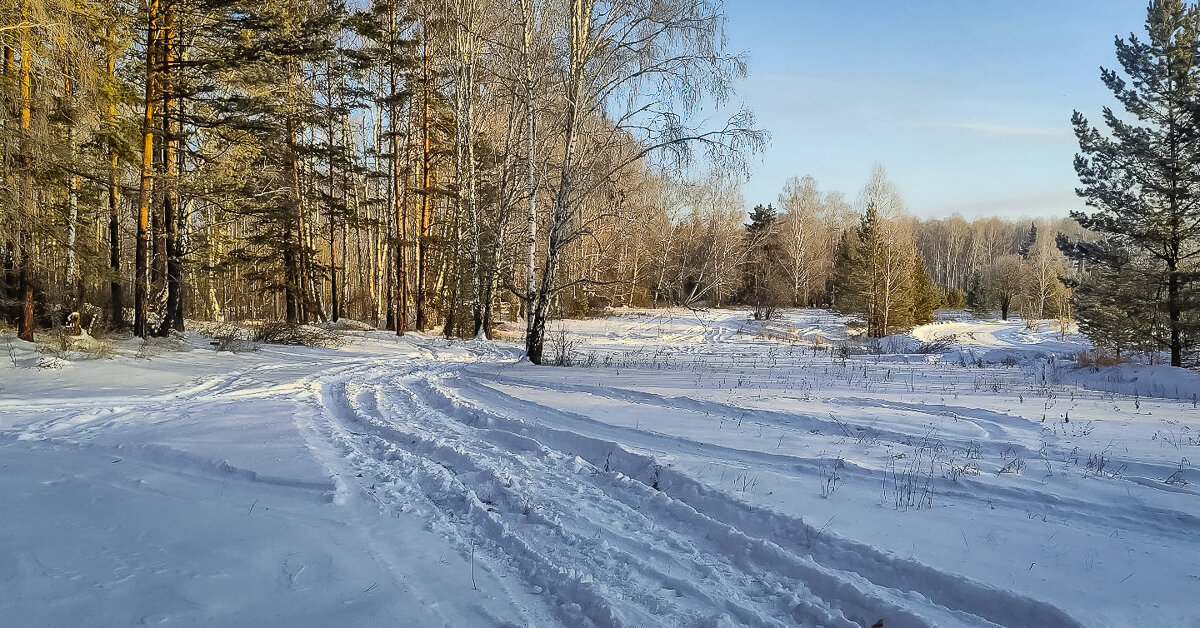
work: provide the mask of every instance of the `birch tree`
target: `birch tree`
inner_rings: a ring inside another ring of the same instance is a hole
[[[659,159],[664,166],[687,164],[697,146],[705,148],[712,158],[735,159],[745,151],[757,148],[763,139],[748,111],[738,111],[722,126],[711,130],[692,126],[689,118],[707,98],[721,103],[732,91],[733,81],[745,72],[745,60],[724,51],[721,31],[723,20],[720,4],[701,0],[570,0],[564,32],[565,62],[558,82],[564,108],[555,130],[561,135],[561,154],[551,186],[553,201],[541,280],[533,306],[533,320],[525,343],[528,360],[540,365],[551,301],[558,288],[555,277],[564,251],[584,234],[578,216],[585,200],[607,184],[626,167],[644,159]]]

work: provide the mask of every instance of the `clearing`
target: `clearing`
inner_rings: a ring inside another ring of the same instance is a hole
[[[110,361],[46,355],[10,338],[0,374],[0,611],[8,625],[124,625],[146,623],[245,625],[874,625],[1192,625],[1200,615],[1199,477],[1189,460],[1200,460],[1200,374],[1164,367],[1078,368],[1070,358],[1083,342],[1053,326],[957,318],[872,344],[847,337],[844,318],[825,311],[789,311],[766,323],[750,322],[746,311],[626,310],[614,317],[556,324],[547,353],[573,363],[571,368],[532,367],[512,344],[349,331],[341,348],[266,346],[244,353],[216,352],[195,332],[177,345],[124,343]]]

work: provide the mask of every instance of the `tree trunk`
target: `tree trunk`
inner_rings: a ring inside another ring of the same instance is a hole
[[[534,17],[530,0],[521,0],[523,20],[523,49],[525,69],[525,111],[528,129],[526,158],[527,178],[526,196],[528,205],[527,228],[528,247],[526,263],[526,289],[523,301],[525,306],[527,339],[532,336],[534,318],[532,314],[536,288],[537,220],[536,195],[537,190],[535,165],[536,143],[536,120],[534,108],[534,85],[532,51],[533,25],[532,21]]]
[[[110,139],[108,147],[109,168],[107,186],[107,198],[109,217],[109,260],[112,277],[110,284],[110,324],[115,328],[122,328],[126,325],[123,316],[123,298],[120,261],[120,209],[119,164],[115,141]],[[110,54],[108,58],[108,71],[111,78],[116,76],[116,64],[115,55]],[[110,124],[116,124],[116,102],[109,102],[108,117]]]
[[[159,0],[150,0],[148,11],[146,58],[145,99],[142,134],[143,138],[143,157],[139,193],[139,206],[135,260],[135,308],[134,331],[135,336],[143,338],[147,337],[148,299],[148,285],[149,221],[154,178],[153,167],[155,104],[157,95],[155,66],[159,36]]]
[[[81,185],[81,178],[77,173],[68,176],[67,187],[66,248],[66,265],[65,282],[68,291],[74,289],[74,301],[70,308],[75,315],[70,317],[71,330],[74,335],[80,334],[84,294],[84,280],[79,268],[77,247],[78,243],[79,193]],[[72,164],[77,160],[76,152],[78,148],[75,124],[75,104],[77,98],[73,63],[69,61],[64,69],[66,94],[71,119],[67,126],[67,141],[68,159]]]
[[[1180,278],[1176,266],[1174,262],[1168,264],[1168,297],[1167,302],[1170,325],[1170,342],[1171,366],[1182,367],[1182,360],[1183,341],[1181,330],[1182,305],[1180,301]]]
[[[396,282],[395,309],[395,331],[398,336],[403,336],[409,326],[408,309],[407,305],[409,288],[408,283],[408,266],[409,258],[407,196],[401,164],[401,154],[400,131],[398,127],[398,108],[395,97],[398,89],[398,71],[395,61],[395,12],[391,11],[389,43],[391,49],[390,70],[390,85],[392,96],[389,106],[389,117],[392,158],[391,169],[391,192],[397,239],[394,249]]]
[[[179,221],[179,198],[177,181],[178,169],[177,133],[171,127],[176,116],[176,103],[173,92],[175,88],[173,77],[177,53],[178,38],[174,0],[168,0],[163,15],[161,59],[163,63],[161,75],[162,101],[161,125],[163,130],[162,147],[162,169],[165,185],[162,201],[163,249],[167,297],[165,310],[158,331],[159,336],[168,336],[171,330],[182,331],[182,268]]]
[[[300,323],[300,268],[297,254],[299,247],[297,243],[301,240],[299,233],[294,235],[296,215],[299,211],[299,168],[295,143],[295,128],[293,116],[288,114],[285,121],[287,152],[285,156],[287,170],[291,179],[291,192],[288,196],[282,217],[283,229],[283,246],[285,317],[286,323],[295,324]]]
[[[31,224],[37,213],[32,174],[33,163],[31,129],[32,91],[32,48],[29,38],[28,27],[22,27],[21,34],[20,77],[20,147],[22,178],[20,193],[20,207],[25,220],[19,232],[19,244],[22,256],[19,277],[19,284],[22,297],[22,304],[18,338],[33,343],[35,325],[34,316],[33,255],[33,233]],[[22,2],[22,23],[29,24],[29,19],[27,3]]]
[[[15,305],[19,292],[19,281],[17,267],[17,246],[12,240],[8,240],[5,244],[3,261],[4,277],[4,289],[3,296],[6,302],[0,313],[7,317],[16,319],[20,316]]]
[[[340,309],[339,294],[337,278],[336,239],[336,226],[333,208],[331,208],[329,219],[329,225],[330,235],[329,239],[330,249],[330,269],[332,321],[336,323],[339,319],[341,314]]]
[[[578,140],[576,136],[580,120],[584,94],[585,48],[591,36],[590,23],[594,0],[572,0],[571,8],[569,45],[570,49],[569,70],[566,88],[566,107],[563,139],[565,148],[560,169],[559,184],[553,208],[553,218],[548,242],[546,262],[536,300],[530,331],[526,343],[526,354],[531,363],[542,365],[546,323],[554,291],[553,286],[560,256],[568,243],[565,231],[571,218],[571,196],[574,172],[574,158]]]
[[[76,316],[71,317],[72,332],[76,335],[80,334],[84,294],[84,281],[78,265],[77,246],[77,225],[79,213],[78,196],[81,181],[79,175],[71,175],[68,180],[68,204],[67,227],[67,261],[66,278],[68,287],[74,289],[74,301],[72,309]],[[68,143],[72,161],[74,160],[75,145],[74,130],[72,126],[68,128]]]
[[[417,284],[415,290],[416,328],[421,331],[428,327],[428,317],[426,301],[428,267],[429,263],[429,232],[431,221],[430,197],[432,184],[431,169],[431,153],[430,120],[431,109],[430,94],[430,59],[428,54],[429,36],[427,32],[423,34],[422,55],[422,84],[423,102],[422,125],[422,170],[421,211],[418,239],[418,257]]]
[[[19,284],[21,288],[22,299],[21,314],[18,336],[23,341],[34,342],[35,318],[33,277],[32,266],[32,235],[27,231],[21,234],[21,244],[22,256],[19,274]],[[25,190],[32,190],[32,185],[26,185]]]

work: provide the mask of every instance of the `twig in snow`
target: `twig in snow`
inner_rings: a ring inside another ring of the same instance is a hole
[[[475,544],[473,541],[471,544],[471,578],[473,589],[477,591],[478,589],[475,578]]]

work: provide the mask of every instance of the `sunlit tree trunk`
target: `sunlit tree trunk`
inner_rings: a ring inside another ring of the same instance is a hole
[[[431,116],[431,67],[432,59],[429,54],[430,38],[428,31],[428,15],[422,26],[422,119],[421,136],[422,140],[421,165],[422,180],[421,199],[421,209],[418,236],[418,265],[415,291],[416,329],[421,330],[427,329],[429,325],[426,298],[428,289],[427,282],[429,272],[431,211],[430,198],[432,191],[432,183],[431,162],[432,158],[430,130]]]
[[[178,180],[178,132],[175,123],[177,119],[177,104],[174,92],[179,38],[175,0],[166,0],[163,10],[161,36],[162,48],[161,52],[162,64],[161,77],[162,103],[161,121],[163,130],[162,141],[162,166],[165,186],[162,197],[162,221],[164,238],[165,276],[167,295],[165,311],[158,332],[159,336],[168,336],[171,330],[183,331],[182,302],[182,246],[180,230]]]
[[[109,263],[112,276],[110,284],[110,301],[109,305],[111,325],[118,328],[124,327],[125,323],[123,308],[124,302],[121,277],[120,250],[120,211],[119,162],[115,138],[110,138],[107,145],[108,159],[107,198],[109,243]],[[117,113],[115,100],[110,100],[107,111],[107,121],[110,127],[109,132],[114,134],[117,121]],[[107,58],[107,69],[110,80],[116,80],[116,54],[110,51]]]
[[[160,0],[150,0],[147,12],[147,23],[145,85],[145,96],[142,131],[142,161],[139,192],[139,204],[135,258],[135,302],[134,335],[143,338],[147,337],[148,301],[148,279],[149,227],[154,178],[153,167],[154,138],[156,117],[155,106],[158,93],[156,63],[160,35],[159,20]]]

